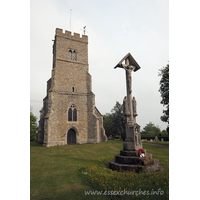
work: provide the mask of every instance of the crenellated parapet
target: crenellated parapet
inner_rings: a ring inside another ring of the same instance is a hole
[[[81,38],[80,35],[81,34],[76,33],[75,32],[73,36],[72,33],[69,31],[65,30],[65,33],[63,33],[63,29],[56,28],[56,36],[64,37],[69,39],[78,41],[88,43],[88,36],[84,35],[83,34]]]
[[[53,67],[51,77],[47,82],[47,94],[43,101],[43,117],[40,123],[40,127],[35,140],[42,143],[46,147],[60,145],[70,145],[86,143],[97,143],[107,141],[107,137],[105,134],[105,130],[103,126],[103,117],[95,106],[95,95],[92,91],[92,83],[91,76],[88,71],[88,36],[70,32],[63,29],[57,28],[55,31],[55,36],[53,44]]]

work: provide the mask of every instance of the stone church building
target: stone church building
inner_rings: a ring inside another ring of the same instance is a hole
[[[91,76],[88,72],[88,36],[84,35],[81,36],[75,32],[73,36],[68,30],[63,33],[63,30],[57,28],[56,31],[53,47],[53,66],[51,78],[47,82],[47,94],[43,101],[43,108],[42,117],[39,122],[39,129],[35,138],[36,142],[41,143],[46,147],[58,145],[67,145],[87,143],[98,143],[103,141],[107,141],[107,139],[103,125],[103,117],[99,111],[95,106],[95,96],[92,91],[91,82]]]

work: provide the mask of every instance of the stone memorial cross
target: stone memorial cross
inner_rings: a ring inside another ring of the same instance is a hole
[[[142,144],[141,140],[140,127],[136,122],[136,118],[137,114],[136,109],[136,101],[134,96],[132,100],[132,77],[131,75],[132,71],[136,72],[140,67],[134,59],[130,53],[128,53],[115,67],[115,68],[119,67],[125,69],[126,75],[127,96],[123,99],[123,109],[124,115],[126,119],[126,138],[123,144],[123,148],[120,152],[120,154],[115,155],[115,158],[109,162],[109,168],[113,170],[122,171],[131,171],[139,173],[140,172],[149,172],[162,171],[165,169],[159,164],[159,160],[152,159],[152,154],[146,153],[146,151],[142,149]],[[141,156],[141,150],[143,154]],[[125,60],[125,65],[124,63]]]
[[[136,61],[134,59],[130,53],[129,53],[113,68],[117,68],[117,67],[125,69],[126,75],[126,81],[127,97],[124,98],[125,112],[124,114],[126,118],[126,138],[124,144],[123,142],[123,146],[124,150],[137,150],[142,147],[140,131],[140,127],[136,122],[136,115],[137,117],[136,110],[136,102],[134,96],[132,100],[132,77],[131,75],[132,71],[136,72],[140,67]],[[125,65],[121,63],[125,61]]]

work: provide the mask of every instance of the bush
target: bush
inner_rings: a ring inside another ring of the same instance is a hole
[[[36,133],[38,129],[38,126],[36,120],[37,122],[37,117],[32,114],[34,113],[30,112],[30,141],[33,141],[35,138]]]
[[[142,132],[140,133],[145,134],[160,134],[161,132],[160,127],[155,125],[151,122],[147,123],[149,124],[145,124],[147,125],[144,127]]]
[[[161,139],[162,137],[164,141],[169,141],[169,135],[167,134],[161,134],[161,136],[160,136],[157,134],[141,134],[141,139],[147,139],[148,140],[153,139],[154,140],[156,136],[157,136],[160,141]]]

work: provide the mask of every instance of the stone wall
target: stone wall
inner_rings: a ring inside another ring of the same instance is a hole
[[[56,33],[53,48],[53,62],[52,77],[47,82],[47,95],[43,101],[43,110],[44,116],[40,124],[40,133],[39,131],[35,139],[39,142],[38,138],[44,138],[43,144],[44,146],[65,145],[67,144],[67,135],[69,130],[72,129],[76,132],[76,144],[81,143],[97,143],[102,141],[106,141],[105,131],[103,127],[103,117],[95,106],[95,96],[91,90],[91,76],[88,72],[88,37],[83,35],[81,39],[79,34],[74,33],[73,37],[70,32],[66,31],[63,33],[62,29],[56,29]],[[68,110],[73,105],[77,111],[77,121],[68,121]],[[69,50],[76,51],[76,59],[74,60],[69,58]]]
[[[107,136],[105,134],[105,130],[103,124],[103,117],[97,108],[95,106],[95,115],[98,117],[99,121],[99,139],[102,143],[103,142],[107,141]]]

